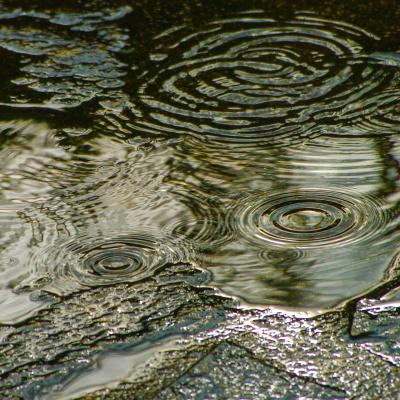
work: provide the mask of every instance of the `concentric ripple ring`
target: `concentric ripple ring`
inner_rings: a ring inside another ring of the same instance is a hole
[[[159,238],[150,234],[137,232],[132,234],[110,237],[98,237],[80,236],[72,240],[61,243],[57,246],[48,246],[34,256],[32,262],[35,269],[32,275],[38,277],[37,285],[41,286],[40,283],[43,276],[48,276],[51,281],[46,283],[42,289],[60,296],[66,295],[70,293],[95,287],[112,285],[120,283],[138,282],[150,277],[165,266],[171,263],[183,262],[185,258],[185,251],[176,244],[170,242],[165,238]]]
[[[340,190],[316,189],[311,188],[270,194],[258,194],[247,197],[230,213],[229,220],[234,225],[234,229],[240,232],[248,241],[278,246],[289,246],[304,248],[347,244],[365,240],[378,231],[387,218],[381,205],[373,197]]]
[[[202,30],[176,38],[163,37],[163,57],[156,57],[154,67],[143,73],[138,89],[139,97],[132,101],[131,110],[136,117],[131,126],[136,132],[155,134],[190,134],[215,142],[225,142],[249,145],[265,140],[270,144],[276,140],[280,143],[318,135],[322,124],[336,125],[354,120],[353,109],[374,94],[382,92],[392,74],[363,58],[364,46],[373,46],[377,38],[363,30],[344,23],[323,20],[307,15],[298,14],[295,18],[285,21],[277,21],[258,15],[212,22]],[[371,113],[375,112],[376,107],[369,107]]]

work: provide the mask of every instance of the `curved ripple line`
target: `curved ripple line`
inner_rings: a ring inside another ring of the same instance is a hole
[[[211,28],[192,34],[169,46],[170,53],[157,62],[155,70],[143,74],[145,81],[140,85],[138,101],[132,103],[132,110],[137,117],[130,127],[142,133],[159,134],[189,134],[199,135],[210,140],[247,144],[264,140],[288,140],[315,136],[323,123],[345,123],[354,118],[353,111],[360,103],[369,98],[387,84],[394,72],[385,70],[362,57],[362,42],[371,43],[376,39],[362,30],[346,24],[299,15],[291,21],[282,22],[264,18],[258,15],[210,23]],[[369,107],[371,113],[377,113],[376,107]]]
[[[174,185],[172,192],[178,196],[180,201],[185,205],[185,210],[175,215],[174,218],[167,223],[164,229],[171,236],[179,238],[189,241],[197,247],[208,247],[218,245],[227,241],[230,237],[230,233],[226,226],[224,208],[220,201],[214,196],[210,196],[200,190],[200,188],[190,184],[184,184],[180,181],[174,179],[169,183]],[[207,188],[211,191],[212,187]]]
[[[165,266],[172,263],[185,262],[186,256],[185,246],[180,246],[167,240],[147,232],[137,232],[113,237],[77,236],[70,240],[61,242],[56,245],[48,246],[34,256],[31,262],[34,269],[31,275],[42,289],[57,295],[62,296],[78,291],[100,286],[109,286],[119,283],[138,282],[150,277]]]
[[[302,248],[319,248],[323,246],[341,246],[367,240],[380,232],[380,228],[386,224],[388,217],[381,205],[373,196],[357,194],[340,189],[321,189],[309,188],[268,194],[260,193],[246,197],[231,211],[228,220],[234,229],[242,234],[246,240],[253,243]]]

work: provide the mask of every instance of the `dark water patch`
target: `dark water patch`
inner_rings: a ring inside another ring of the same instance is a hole
[[[126,37],[123,30],[114,23],[129,14],[131,10],[130,6],[108,8],[101,10],[83,10],[45,8],[38,10],[35,6],[19,8],[4,5],[0,14],[0,19],[3,23],[0,32],[0,48],[7,53],[18,54],[18,61],[11,80],[10,90],[2,93],[1,102],[12,107],[38,108],[77,107],[95,98],[109,98],[113,99],[121,97],[119,89],[125,85],[123,80],[125,64],[118,60],[114,55],[126,47]]]
[[[394,97],[383,93],[388,89],[395,93],[399,92],[394,83],[397,72],[393,69],[382,68],[365,57],[364,43],[370,42],[372,47],[378,38],[346,23],[323,20],[312,14],[299,14],[292,20],[280,21],[258,14],[244,16],[212,22],[201,31],[179,37],[180,29],[169,31],[159,37],[162,42],[170,34],[177,38],[175,42],[168,40],[162,56],[149,60],[156,64],[141,74],[142,85],[138,89],[138,103],[132,97],[134,120],[129,126],[140,134],[191,134],[222,143],[251,146],[262,143],[291,143],[315,136],[332,126],[335,131],[349,124],[364,123],[364,119],[395,111]],[[363,109],[362,113],[355,114],[357,109]],[[382,101],[382,96],[388,96],[387,101]]]

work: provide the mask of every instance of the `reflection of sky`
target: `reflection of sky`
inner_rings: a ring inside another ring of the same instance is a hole
[[[161,357],[163,352],[175,350],[179,345],[180,336],[176,335],[165,338],[155,342],[150,342],[142,346],[138,349],[134,349],[130,351],[112,352],[102,354],[96,361],[95,367],[88,371],[84,371],[78,374],[59,391],[43,397],[46,400],[76,399],[100,389],[117,387],[121,381],[128,382],[134,381],[136,376],[148,369],[150,363],[156,356]]]
[[[397,238],[391,233],[396,227],[397,176],[396,163],[397,145],[389,140],[321,137],[291,148],[270,149],[265,147],[243,151],[241,156],[222,150],[216,153],[190,151],[190,142],[163,143],[140,147],[103,137],[92,140],[81,154],[62,149],[44,124],[13,122],[4,125],[4,130],[15,129],[1,152],[13,155],[1,159],[2,190],[0,219],[3,223],[0,235],[3,287],[41,288],[53,279],[45,263],[47,251],[65,240],[72,240],[77,234],[95,237],[114,237],[117,231],[126,234],[145,226],[158,230],[160,235],[185,237],[190,233],[191,245],[200,249],[197,255],[190,250],[184,255],[212,271],[211,284],[250,303],[313,308],[329,307],[365,292],[380,283],[397,249]],[[271,194],[311,188],[328,190],[339,197],[341,189],[360,202],[366,194],[382,203],[382,210],[366,214],[366,218],[385,216],[389,222],[374,231],[367,219],[353,241],[328,244],[295,247],[290,243],[274,246],[253,241],[231,227],[237,205],[248,195],[262,193],[267,200]],[[20,309],[29,315],[25,294]],[[363,229],[373,231],[363,236]]]
[[[81,231],[85,233],[85,226],[96,226],[97,216],[105,207],[94,192],[107,183],[116,172],[118,163],[127,160],[131,147],[118,145],[111,140],[98,138],[92,143],[87,145],[83,154],[76,155],[59,145],[54,134],[46,124],[32,121],[9,121],[0,123],[2,138],[5,142],[0,150],[0,250],[0,276],[1,280],[0,289],[1,293],[11,293],[9,289],[25,289],[40,288],[52,279],[47,273],[47,265],[32,265],[32,257],[43,249],[50,249],[61,240],[65,240]],[[30,301],[27,293],[14,294],[7,301],[6,296],[0,302],[0,311],[4,308],[0,322],[17,322],[40,308],[38,303]],[[118,219],[103,223],[111,228],[124,227]],[[8,308],[11,300],[14,311],[11,318]],[[100,230],[91,228],[87,232]],[[120,210],[126,209],[121,205]]]
[[[320,308],[329,307],[365,292],[374,287],[381,281],[397,250],[397,238],[387,234],[390,223],[386,225],[375,221],[378,231],[362,237],[363,230],[367,229],[372,220],[365,220],[359,232],[355,232],[355,240],[342,245],[339,238],[331,244],[320,247],[316,244],[310,248],[299,250],[301,254],[297,259],[285,261],[284,253],[292,249],[290,243],[276,247],[269,244],[249,243],[238,232],[233,240],[215,251],[205,259],[204,264],[209,267],[213,275],[213,282],[227,293],[239,296],[249,303],[264,304],[279,304],[284,306]],[[379,218],[384,215],[389,220],[392,216],[391,209],[396,205],[391,203],[392,191],[396,191],[397,171],[393,171],[393,162],[388,162],[384,157],[395,159],[395,147],[385,154],[380,147],[387,148],[387,144],[376,139],[358,138],[328,138],[320,137],[304,145],[284,150],[273,158],[265,151],[266,157],[255,160],[254,176],[247,167],[246,174],[240,175],[240,180],[232,181],[233,190],[238,182],[243,193],[247,183],[249,189],[254,187],[254,180],[257,181],[257,193],[264,192],[267,200],[270,193],[279,193],[280,187],[284,192],[309,188],[336,190],[345,190],[357,200],[362,195],[368,195],[382,203],[382,209],[365,215],[364,218]],[[282,256],[280,260],[264,257],[270,251],[275,254],[281,252]],[[263,179],[266,183],[264,190],[261,189]],[[264,250],[264,256],[260,258],[260,250]],[[271,192],[268,186],[277,187]]]

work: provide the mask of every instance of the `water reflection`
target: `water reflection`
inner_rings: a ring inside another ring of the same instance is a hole
[[[213,274],[209,283],[232,295],[240,297],[245,303],[260,306],[273,305],[298,309],[327,309],[368,291],[397,275],[399,266],[391,261],[398,251],[398,203],[394,195],[398,190],[398,143],[384,139],[337,137],[330,135],[317,138],[302,145],[276,149],[262,147],[241,157],[224,148],[218,155],[212,151],[210,158],[199,157],[206,152],[188,151],[188,141],[182,147],[182,159],[191,165],[197,165],[196,174],[180,178],[196,182],[196,187],[208,186],[208,196],[218,196],[225,208],[224,221],[229,233],[224,243],[210,245],[199,263]],[[217,174],[216,164],[222,166]]]
[[[364,47],[374,47],[378,38],[362,30],[344,23],[320,19],[310,13],[298,14],[292,20],[278,21],[262,15],[249,13],[244,16],[213,22],[200,31],[185,35],[180,29],[172,34],[162,36],[164,55],[155,59],[156,65],[143,73],[138,98],[132,98],[132,110],[135,117],[130,126],[140,134],[144,132],[155,134],[193,134],[211,141],[234,143],[244,146],[256,146],[267,142],[268,146],[298,142],[317,135],[328,126],[335,131],[348,131],[355,123],[363,125],[363,130],[373,131],[373,127],[378,128],[382,114],[397,113],[397,108],[394,97],[398,90],[388,90],[398,74],[395,68],[385,68],[366,57]],[[374,124],[367,130],[367,124]]]
[[[23,191],[14,190],[11,198],[2,201],[11,224],[19,224],[20,234],[17,244],[13,238],[19,230],[10,224],[8,240],[5,228],[2,249],[2,259],[19,260],[16,267],[3,268],[5,286],[20,290],[42,289],[61,296],[83,289],[122,282],[141,282],[169,263],[188,262],[210,271],[209,284],[243,300],[247,304],[307,309],[327,309],[368,291],[397,274],[397,263],[391,262],[398,250],[397,160],[400,146],[393,140],[372,138],[320,137],[290,148],[271,148],[263,146],[242,156],[225,148],[216,155],[213,145],[208,158],[204,148],[189,148],[195,142],[180,140],[157,144],[146,143],[136,146],[103,137],[93,140],[89,147],[68,152],[53,140],[48,130],[44,129],[48,147],[42,145],[37,158],[54,146],[55,161],[46,158],[47,166],[57,161],[57,169],[45,169],[47,173],[54,170],[59,179],[47,179],[38,192],[41,196],[22,199]],[[22,177],[26,163],[20,161],[11,173]],[[32,132],[38,127],[31,122],[27,125]],[[37,174],[40,184],[47,174]],[[69,173],[79,181],[68,180]],[[30,174],[26,182],[35,183]],[[4,149],[13,149],[11,143]]]
[[[168,243],[166,237],[157,237],[156,233],[151,235],[152,227],[142,227],[142,232],[132,232],[128,235],[122,235],[115,237],[101,237],[76,235],[68,241],[55,243],[36,252],[30,261],[32,271],[30,279],[36,280],[36,284],[42,289],[60,296],[67,295],[76,291],[93,287],[108,286],[119,283],[136,282],[142,281],[171,264],[183,262],[187,259],[183,245],[179,248],[177,243]],[[44,286],[43,281],[44,276],[48,282]]]
[[[169,177],[175,192],[182,198],[203,200],[186,203],[199,223],[210,228],[198,252],[200,265],[212,272],[211,284],[252,304],[312,308],[329,308],[367,292],[396,272],[398,266],[391,262],[397,251],[397,201],[393,197],[398,189],[398,142],[390,135],[399,131],[397,100],[399,92],[396,56],[374,52],[378,38],[348,24],[323,20],[310,13],[298,14],[293,19],[277,21],[259,13],[212,22],[197,32],[188,33],[185,26],[160,36],[162,55],[152,58],[153,65],[142,73],[138,96],[132,99],[133,120],[128,126],[140,135],[182,135],[185,139],[177,143]],[[218,213],[198,213],[199,205],[205,201],[219,201]],[[178,212],[174,222],[178,225],[181,218]]]
[[[0,288],[3,295],[0,307],[3,311],[0,321],[4,323],[19,322],[46,306],[30,299],[31,290],[42,289],[60,295],[65,295],[84,288],[142,279],[159,267],[184,258],[176,256],[178,245],[167,245],[168,238],[140,224],[146,220],[144,211],[149,205],[146,200],[157,202],[160,197],[153,188],[159,186],[151,178],[144,180],[144,154],[133,147],[109,138],[99,136],[81,146],[66,147],[61,145],[55,131],[45,124],[29,120],[1,121],[2,144],[0,164],[1,168],[0,223],[1,265],[0,274],[2,281]],[[128,178],[133,178],[131,167],[140,163],[142,167],[139,176],[128,185]],[[8,309],[11,301],[15,307],[11,318]],[[131,214],[123,213],[130,208]],[[124,235],[124,227],[129,234]],[[134,204],[140,204],[136,210]]]
[[[300,248],[320,248],[324,246],[337,247],[367,240],[379,233],[386,224],[388,216],[384,214],[382,207],[373,197],[361,196],[351,192],[347,193],[342,190],[331,188],[322,188],[314,189],[309,188],[294,190],[290,192],[273,192],[259,193],[245,198],[239,202],[239,206],[234,208],[229,216],[232,224],[237,231],[250,242],[258,242],[263,245],[282,246],[292,246]]]
[[[398,56],[374,51],[379,38],[342,22],[323,20],[311,13],[300,13],[286,20],[275,20],[261,13],[250,13],[206,23],[198,31],[184,25],[158,35],[151,56],[142,70],[136,65],[136,91],[117,95],[131,100],[113,106],[105,96],[89,130],[71,127],[59,131],[36,121],[7,120],[1,122],[0,201],[1,290],[21,293],[21,311],[30,316],[25,305],[28,291],[41,289],[63,297],[76,291],[123,282],[136,283],[149,278],[169,263],[190,263],[211,272],[208,284],[253,305],[316,309],[334,307],[368,291],[397,274],[398,233],[398,192],[400,143],[394,134],[398,132]],[[56,70],[30,62],[21,71],[41,79],[44,70],[51,72],[51,78],[77,77],[98,88],[125,90],[118,82],[123,64],[113,60],[111,50],[87,53],[80,48],[71,54],[63,52],[71,44],[50,36],[41,42],[42,34],[31,32],[35,45],[31,49],[32,56],[47,55],[58,65]],[[4,28],[0,33],[0,47],[18,37],[13,52],[25,51],[26,33],[15,34]],[[81,23],[69,18],[62,22],[75,27]]]
[[[127,382],[134,381],[136,375],[145,373],[144,370],[155,356],[162,357],[162,352],[171,351],[178,348],[182,337],[176,335],[142,344],[133,349],[126,349],[123,351],[106,352],[97,357],[95,364],[89,371],[80,372],[73,377],[56,392],[41,397],[47,400],[76,399],[100,389],[116,387],[123,381]]]

